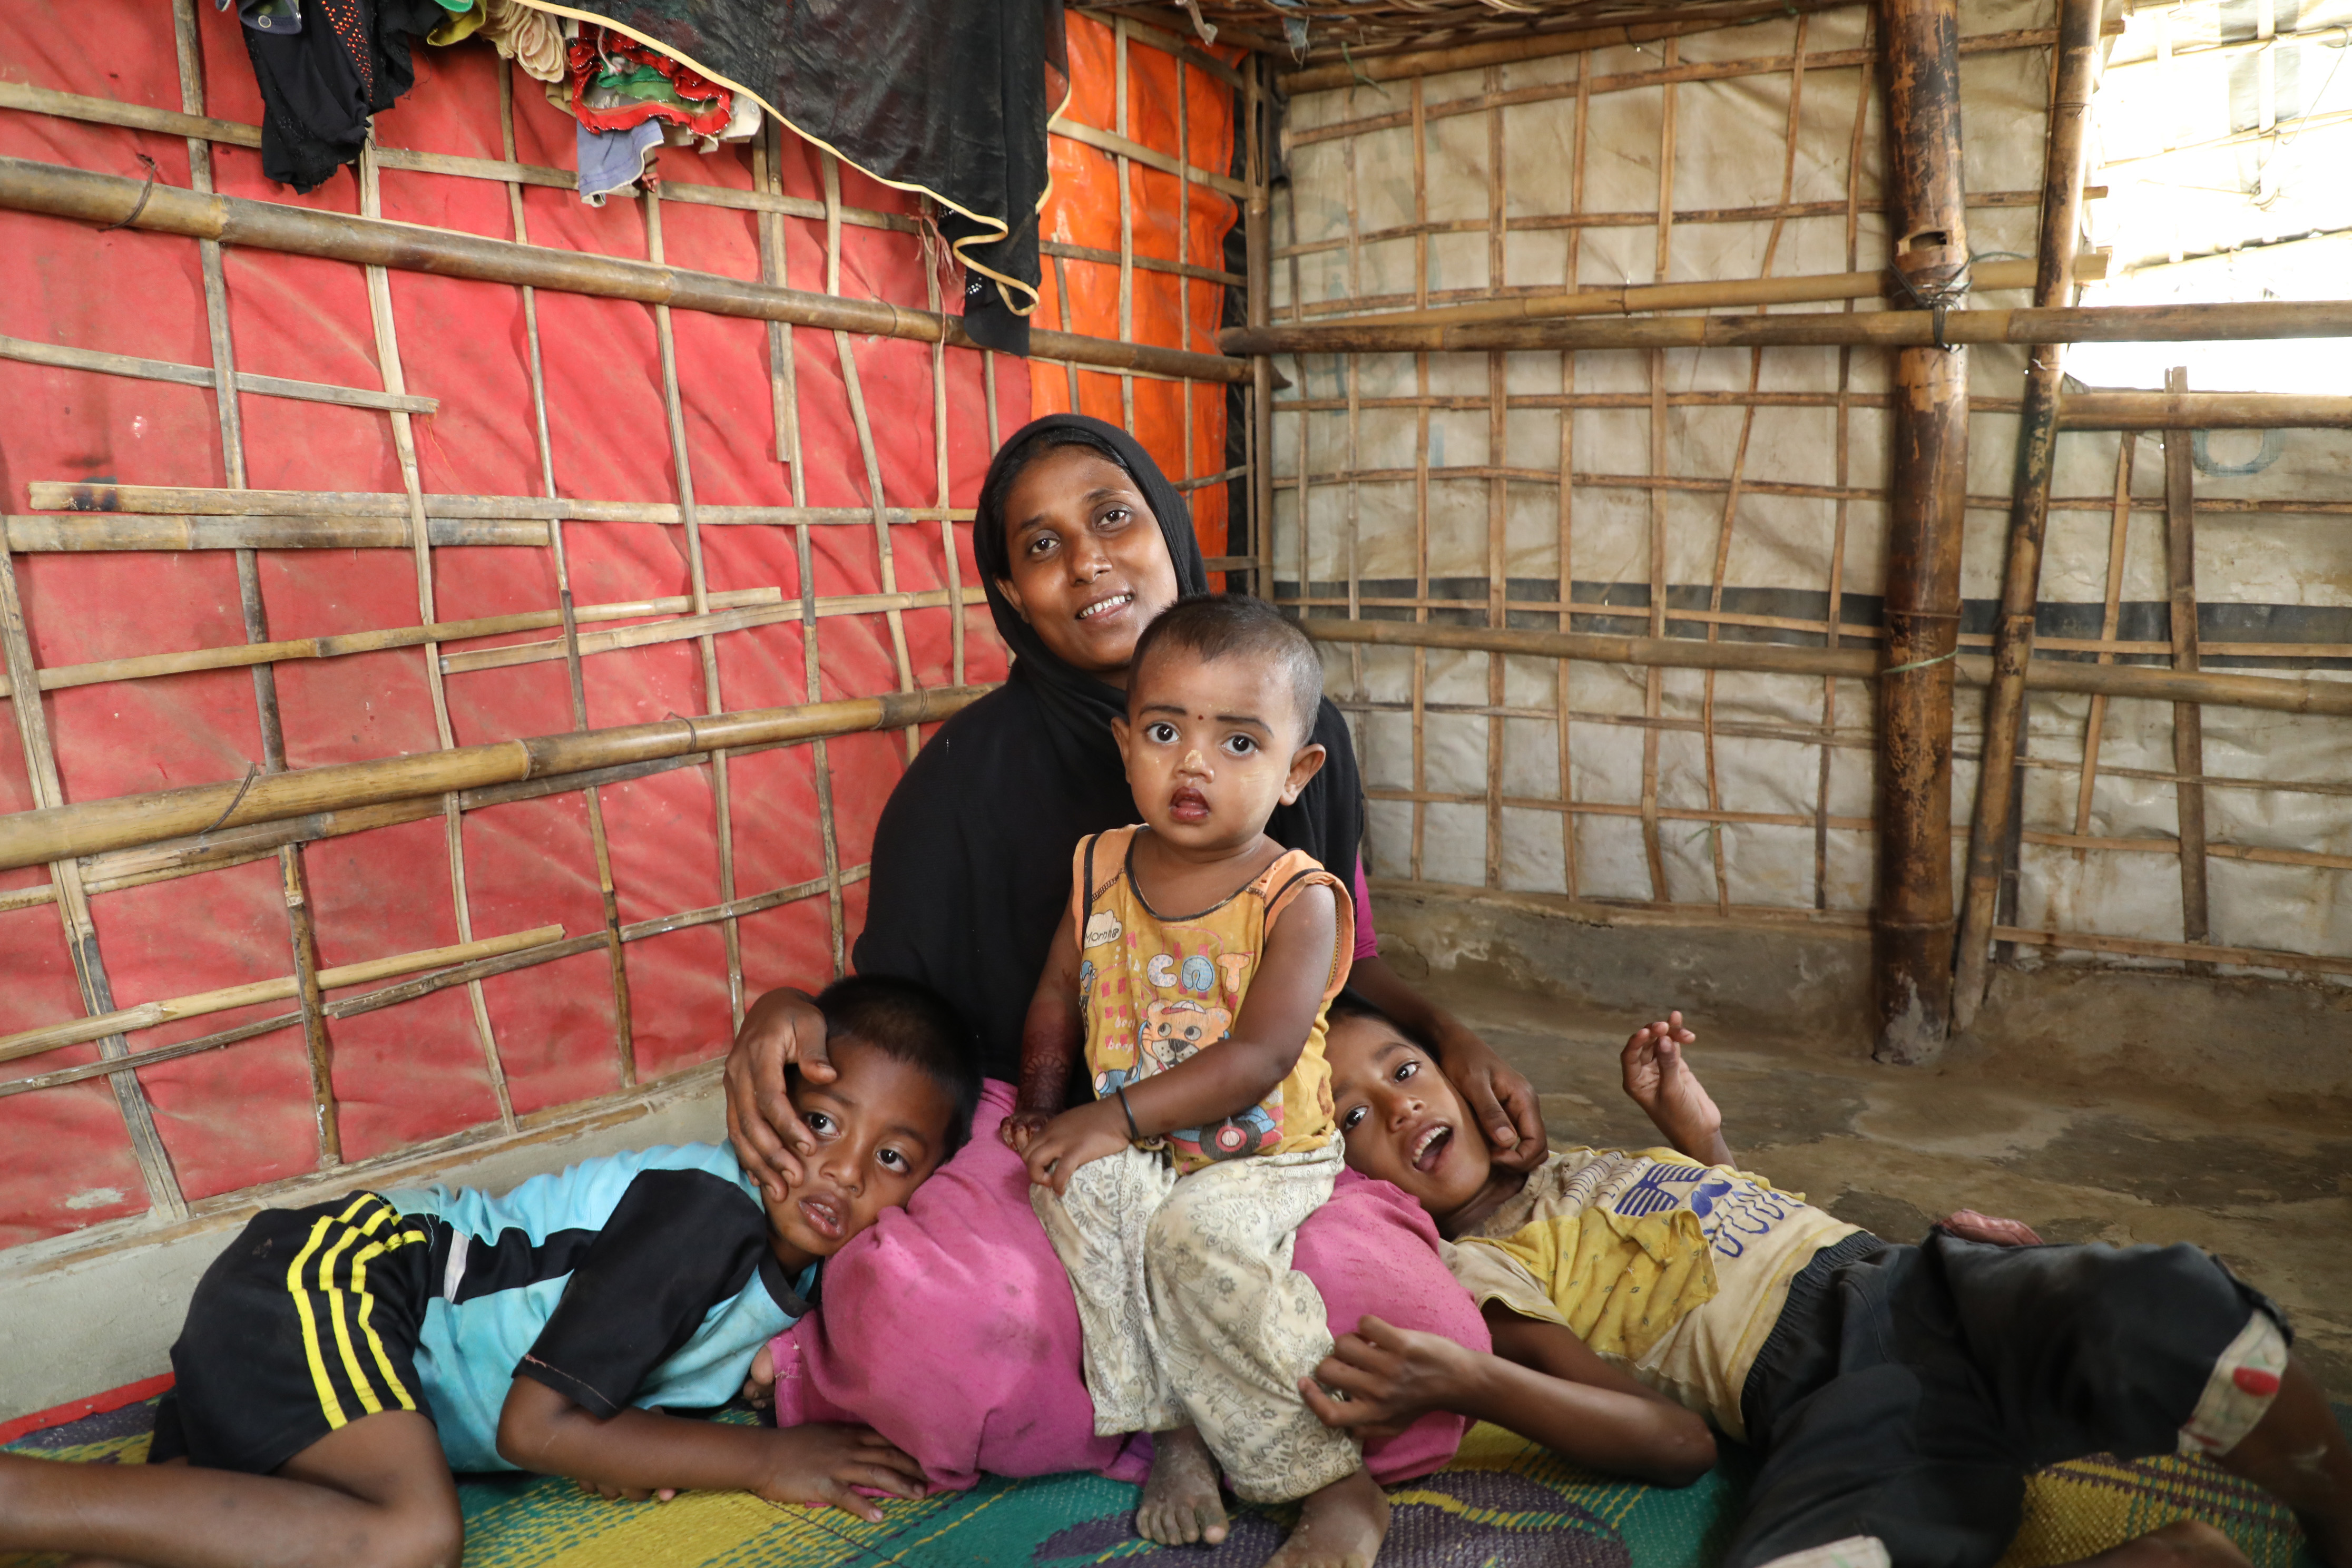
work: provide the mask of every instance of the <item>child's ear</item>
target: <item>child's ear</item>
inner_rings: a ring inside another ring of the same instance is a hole
[[[1327,757],[1327,748],[1319,743],[1309,743],[1299,750],[1291,760],[1288,774],[1280,798],[1284,805],[1294,804],[1306,785],[1320,769]]]
[[[1111,728],[1117,747],[1124,763],[1128,759],[1132,734],[1132,728],[1123,714],[1111,719]]]

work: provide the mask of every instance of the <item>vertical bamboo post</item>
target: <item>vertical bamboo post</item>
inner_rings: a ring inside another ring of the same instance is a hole
[[[1270,322],[1270,187],[1265,120],[1265,70],[1263,57],[1252,55],[1244,94],[1246,195],[1245,225],[1245,316],[1253,326]],[[1252,358],[1247,459],[1251,468],[1252,544],[1257,562],[1256,594],[1271,601],[1275,596],[1273,529],[1274,510],[1272,369],[1270,357],[1260,354]]]
[[[1118,338],[1121,342],[1133,342],[1134,260],[1133,169],[1129,156],[1121,153],[1113,158],[1118,186]],[[1129,136],[1129,37],[1127,19],[1114,16],[1114,130],[1122,140]],[[1121,400],[1121,427],[1132,432],[1135,423],[1134,375],[1122,372],[1118,378]],[[1188,182],[1182,171],[1187,163],[1180,148],[1178,182],[1180,189]]]
[[[1507,626],[1507,481],[1501,476],[1508,462],[1508,386],[1506,354],[1495,352],[1487,356],[1487,502],[1488,625],[1497,628]],[[1502,886],[1504,825],[1503,808],[1507,668],[1506,655],[1487,654],[1485,886]],[[1507,205],[1503,111],[1498,105],[1486,110],[1486,164],[1488,289],[1499,294],[1507,280]],[[1488,67],[1484,83],[1490,93],[1503,87],[1501,68]]]
[[[1430,456],[1433,407],[1430,355],[1415,353],[1416,442],[1415,453],[1415,621],[1426,624],[1430,618]],[[1412,793],[1409,873],[1414,882],[1424,879],[1428,782],[1426,731],[1428,681],[1427,648],[1413,647],[1411,700]],[[1427,305],[1429,266],[1425,79],[1417,76],[1412,80],[1410,96],[1413,206],[1413,289],[1416,309]],[[1302,441],[1301,469],[1307,468]]]
[[[1577,358],[1573,350],[1560,352],[1560,414],[1557,526],[1559,628],[1564,634],[1574,629],[1570,607],[1573,601],[1574,425]],[[1579,844],[1573,787],[1572,691],[1570,660],[1554,662],[1558,781],[1560,800],[1564,895],[1573,900],[1580,895]],[[1592,64],[1589,54],[1578,57],[1570,153],[1570,210],[1573,218],[1583,215]],[[1569,228],[1562,285],[1572,291],[1580,283],[1582,226]]]
[[[2200,654],[2195,575],[2193,435],[2187,429],[2165,431],[2165,505],[2170,640],[2174,669],[2194,672],[2200,667]],[[2174,764],[2183,909],[2183,942],[2194,945],[2210,941],[2200,706],[2194,702],[2174,703]],[[2168,371],[2167,392],[2182,394],[2189,386],[2185,366]],[[2210,974],[2211,965],[2191,962],[2187,967],[2192,974]]]
[[[318,981],[319,957],[305,866],[299,846],[287,845],[278,848],[280,894],[288,910],[291,955],[298,984],[321,1169],[341,1164],[340,1114],[332,1082],[332,1047]],[[221,247],[217,240],[198,241],[221,434],[225,484],[241,489],[247,482]],[[173,20],[184,112],[202,117],[205,111],[201,45],[194,0],[173,0]],[[274,665],[256,664],[251,671],[266,771],[283,772],[287,764]],[[247,644],[270,640],[256,551],[242,548],[235,552],[244,631]],[[191,190],[209,194],[214,185],[211,142],[202,137],[188,138]]]
[[[2025,715],[2024,670],[2031,654],[2057,429],[2063,346],[2050,343],[2032,350],[2020,415],[2018,458],[2000,612],[1994,634],[1994,680],[1986,699],[1982,757],[1970,830],[1964,904],[1957,949],[1953,1023],[1965,1030],[1983,999],[1989,978],[1989,944],[2021,783],[2019,757]],[[2050,107],[2034,302],[2041,309],[2071,304],[2084,177],[2088,104],[2096,61],[2102,0],[2061,0],[2057,68]]]
[[[402,475],[422,625],[437,622],[435,576],[417,447],[411,415],[396,409],[389,414],[395,456]],[[407,393],[387,268],[370,264],[364,271],[379,368],[386,392],[401,396]],[[519,1125],[481,982],[471,978],[465,986],[501,1128],[511,1132]],[[462,813],[456,792],[443,796],[444,836],[449,868],[455,924],[461,942],[474,941],[464,847]],[[445,751],[456,746],[438,640],[421,644],[438,743]],[[381,216],[380,173],[372,139],[362,146],[359,165],[361,214],[371,218]]]
[[[592,782],[583,791],[599,890],[609,973],[614,998],[616,1069],[622,1084],[635,1082],[633,1012],[609,840],[598,786]],[[562,519],[550,520],[549,533],[565,650],[566,674],[576,733],[590,729]],[[547,389],[534,288],[524,286],[520,290],[524,313],[526,351],[543,494],[551,500],[557,498],[547,405]],[[516,159],[512,61],[499,62],[501,137],[504,158],[511,164]],[[506,182],[511,226],[517,243],[529,243],[521,184]]]
[[[1884,642],[1878,692],[1878,889],[1872,915],[1879,1060],[1904,1064],[1929,1060],[1942,1048],[1949,1021],[1953,915],[1950,855],[1952,661],[1957,652],[1968,409],[1966,351],[1927,346],[1898,350],[1894,369]],[[1882,41],[1887,80],[1889,221],[1895,271],[1918,300],[1957,300],[1969,261],[1962,194],[1957,0],[1881,0]]]

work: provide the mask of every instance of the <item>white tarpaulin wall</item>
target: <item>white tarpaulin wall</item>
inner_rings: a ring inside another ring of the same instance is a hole
[[[1293,357],[1278,363],[1296,385],[1275,403],[1276,592],[1309,615],[1874,647],[1884,563],[1887,367],[1884,351],[1782,348]],[[1865,5],[1622,47],[1298,97],[1287,113],[1288,191],[1276,195],[1272,317],[1279,323],[1579,287],[1848,272],[1887,261],[1878,181],[1886,141]],[[1353,645],[1326,647],[1333,693],[1354,716],[1372,803],[1369,856],[1377,877],[1606,900],[1658,900],[1759,918],[1860,921],[1872,890],[1873,715],[1867,682],[1638,668]],[[2184,931],[2169,703],[2033,696],[2018,898],[2001,925],[2044,953],[2175,963]],[[2265,968],[2352,976],[2352,721],[2210,707],[2203,717],[2212,942]],[[2196,561],[2205,667],[2322,673],[2352,667],[2352,437],[2221,431],[2200,442]],[[2039,655],[2169,664],[2162,438],[2077,431],[2061,437],[2040,620]],[[1969,249],[1979,258],[2028,255],[2035,246],[2054,5],[1962,4],[1962,84]],[[1988,647],[2004,542],[2024,350],[1974,348],[1963,647]],[[1982,698],[1958,693],[1955,856],[1964,853]],[[2030,305],[2024,290],[1978,293],[1983,306]],[[1774,310],[1877,309],[1877,300]]]

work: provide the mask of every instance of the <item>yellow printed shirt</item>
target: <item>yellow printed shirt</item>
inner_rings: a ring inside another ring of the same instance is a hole
[[[1080,1000],[1086,1022],[1087,1068],[1098,1100],[1226,1039],[1263,956],[1267,932],[1300,893],[1318,884],[1333,891],[1337,929],[1330,967],[1312,1028],[1293,1070],[1262,1102],[1213,1125],[1174,1131],[1138,1145],[1166,1150],[1181,1173],[1219,1161],[1319,1148],[1336,1128],[1324,1045],[1327,1006],[1347,980],[1354,945],[1352,901],[1348,889],[1310,856],[1288,850],[1247,885],[1208,910],[1183,916],[1162,916],[1145,901],[1131,875],[1131,853],[1139,827],[1127,827],[1081,839],[1074,854],[1072,908],[1080,950]]]
[[[1726,1166],[1707,1166],[1666,1148],[1640,1152],[1579,1149],[1552,1153],[1518,1193],[1473,1230],[1444,1248],[1450,1268],[1482,1305],[1494,1300],[1524,1317],[1563,1324],[1602,1356],[1744,1440],[1740,1398],[1749,1370],[1785,1303],[1790,1283],[1817,1252],[1857,1230],[1757,1176]]]

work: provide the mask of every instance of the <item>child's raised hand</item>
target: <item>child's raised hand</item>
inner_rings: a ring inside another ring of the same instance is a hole
[[[884,1516],[874,1500],[859,1495],[854,1489],[864,1488],[895,1497],[912,1498],[926,1495],[928,1483],[920,1464],[868,1427],[816,1423],[769,1433],[772,1458],[767,1476],[751,1490],[770,1502],[830,1505],[870,1522],[880,1522]]]
[[[1097,1100],[1056,1114],[1039,1131],[1027,1139],[1024,1158],[1033,1184],[1050,1186],[1058,1194],[1066,1194],[1070,1178],[1080,1166],[1117,1152],[1129,1145],[1125,1114],[1118,1104],[1110,1100]]]
[[[1696,1040],[1695,1033],[1683,1026],[1683,1015],[1675,1010],[1666,1018],[1633,1031],[1621,1056],[1623,1089],[1678,1151],[1713,1163],[1728,1163],[1728,1151],[1722,1145],[1720,1110],[1689,1068],[1682,1050]]]

